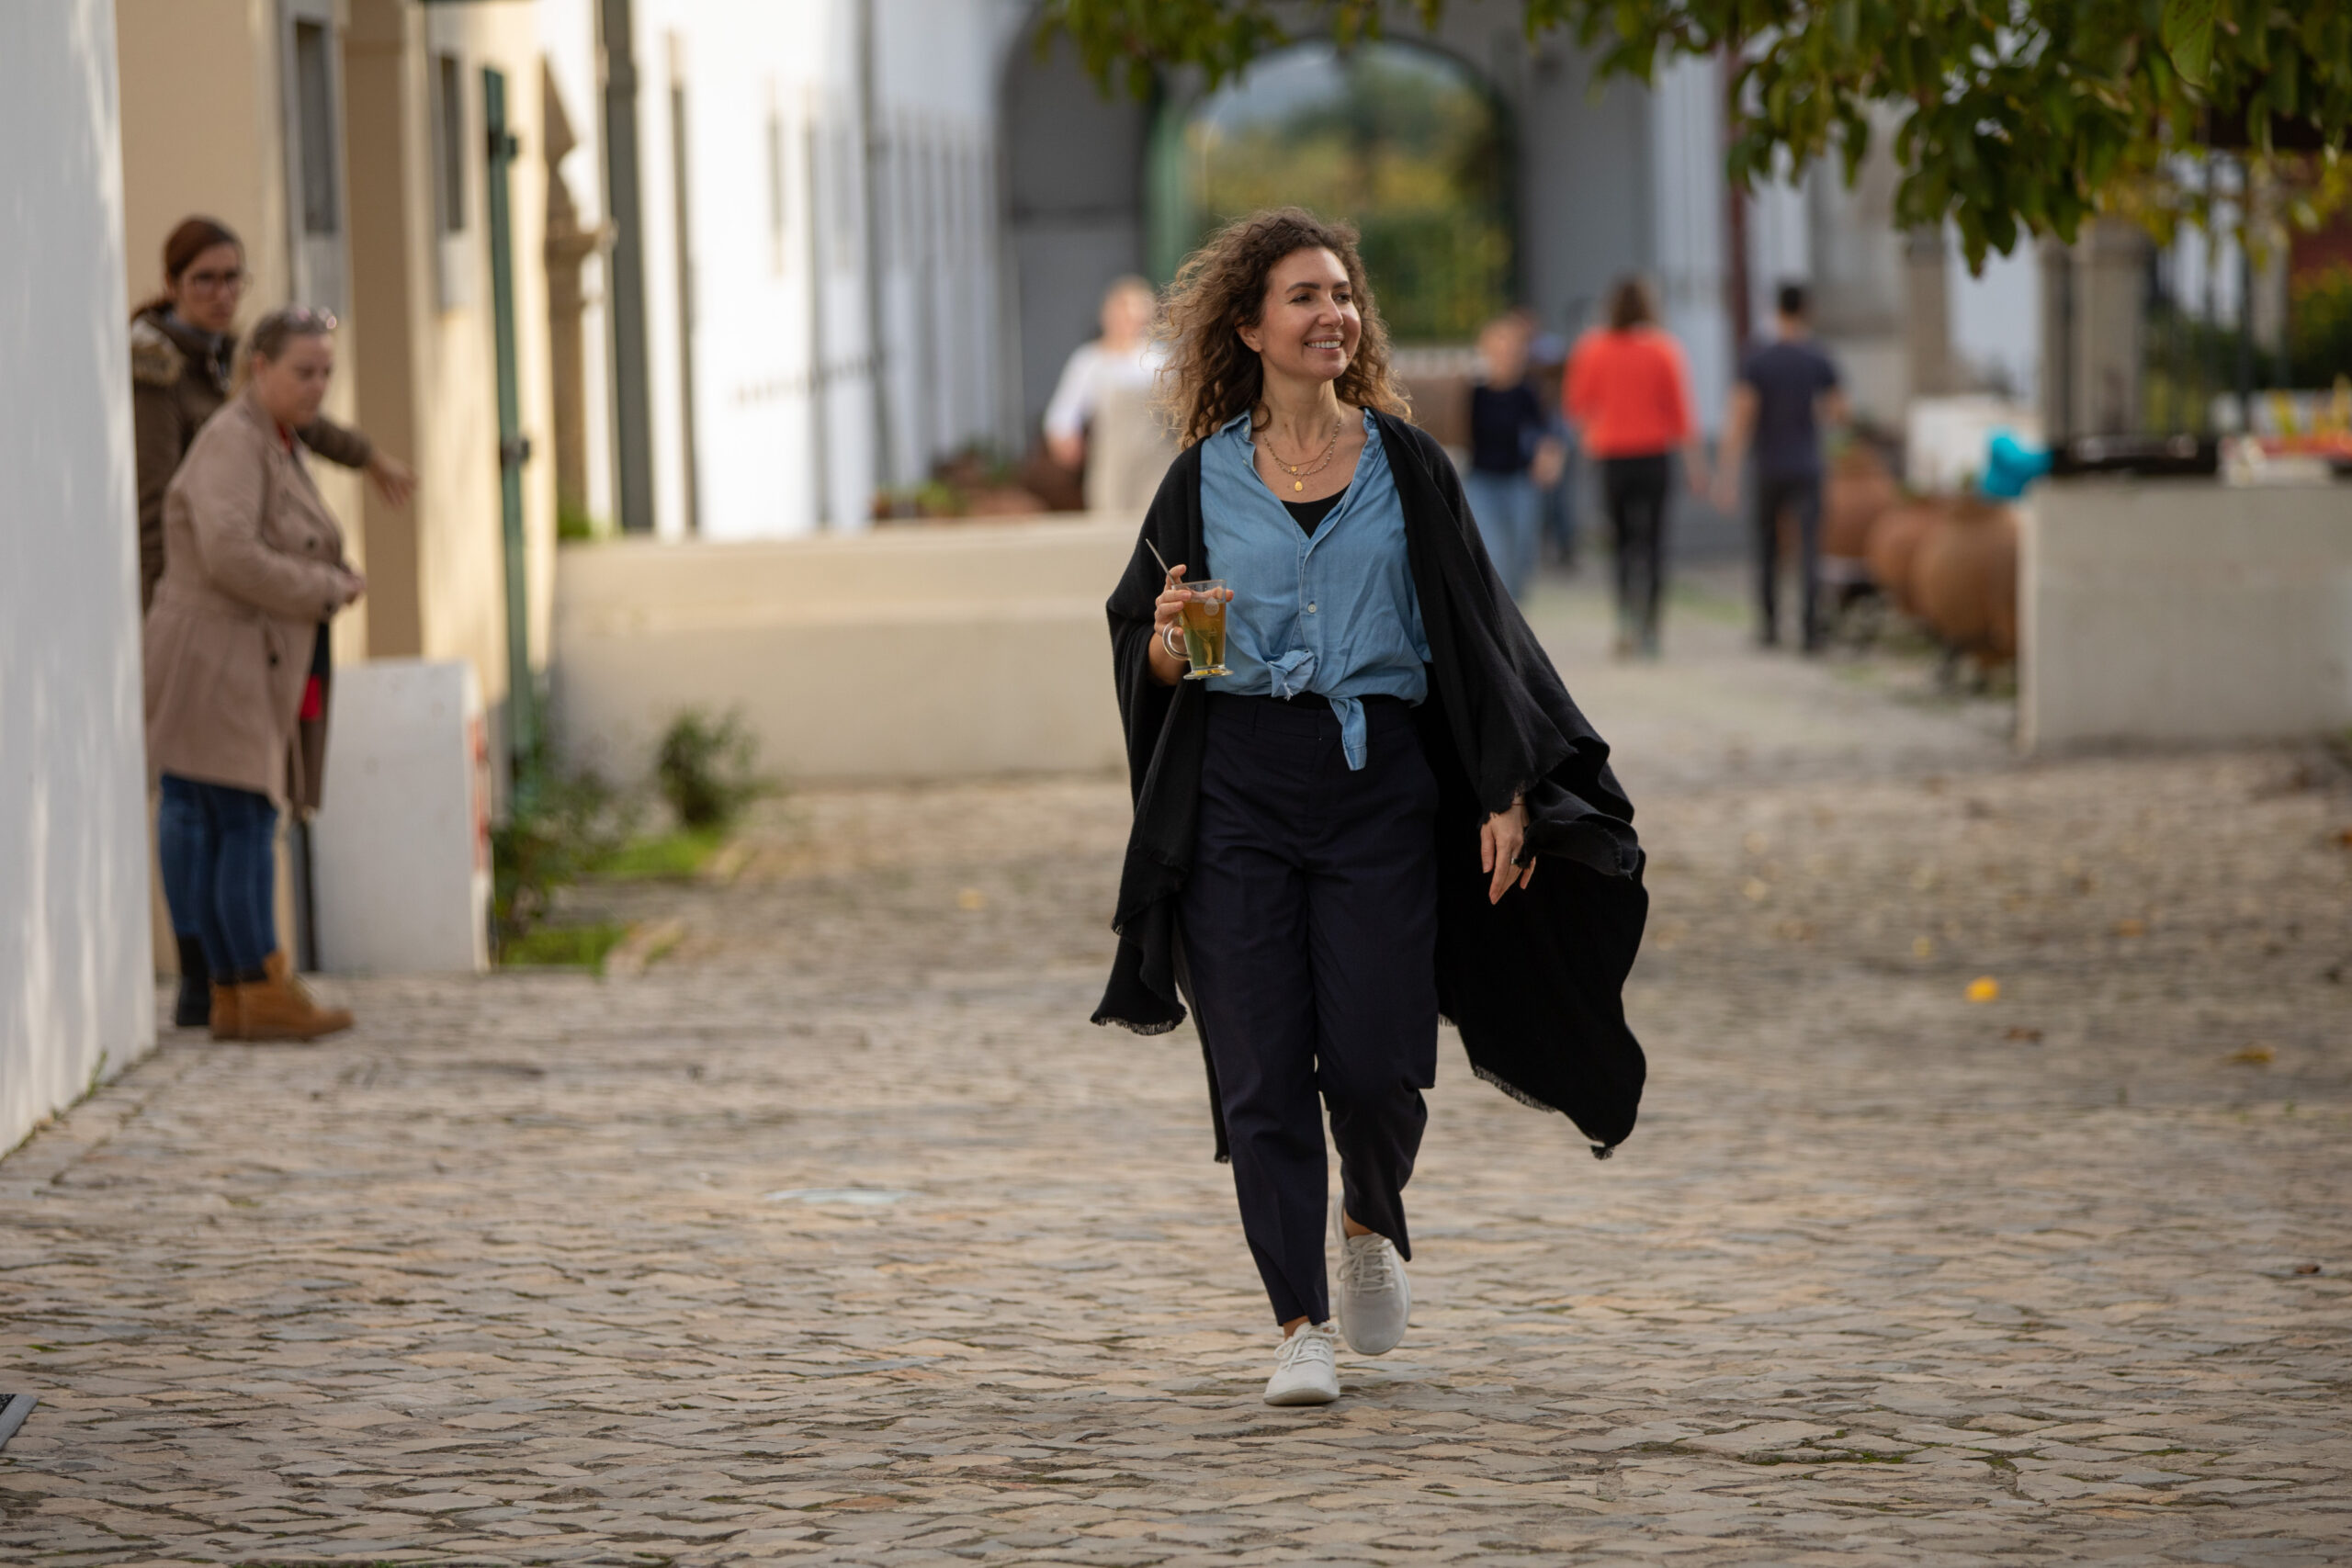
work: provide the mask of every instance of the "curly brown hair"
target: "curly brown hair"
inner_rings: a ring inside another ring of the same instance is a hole
[[[1360,257],[1357,230],[1346,224],[1327,222],[1302,208],[1264,209],[1227,224],[1183,261],[1165,299],[1154,335],[1170,349],[1158,398],[1185,446],[1203,440],[1261,399],[1262,360],[1238,337],[1238,329],[1261,321],[1270,276],[1281,260],[1302,250],[1323,249],[1334,254],[1347,274],[1363,322],[1357,351],[1334,386],[1341,401],[1408,417],[1410,403],[1392,374],[1389,343]]]

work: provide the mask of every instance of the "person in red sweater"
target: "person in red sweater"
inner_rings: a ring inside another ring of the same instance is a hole
[[[1612,288],[1607,326],[1586,333],[1572,354],[1565,377],[1564,405],[1579,430],[1583,450],[1599,464],[1604,502],[1611,525],[1618,602],[1617,654],[1657,656],[1660,621],[1672,453],[1681,449],[1687,481],[1696,494],[1707,491],[1706,462],[1693,414],[1684,355],[1675,339],[1657,324],[1657,311],[1645,282],[1629,275]]]

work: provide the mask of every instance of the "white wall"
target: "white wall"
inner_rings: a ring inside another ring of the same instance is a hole
[[[938,457],[995,435],[1002,340],[999,326],[996,62],[1001,18],[975,0],[875,0],[877,103],[884,145],[877,195],[883,205],[884,376],[891,403],[891,442],[882,478],[894,486],[920,482]]]
[[[664,537],[771,537],[865,524],[874,485],[865,274],[863,168],[854,0],[642,0],[636,6],[639,157],[658,533]],[[673,84],[684,87],[687,277],[694,296],[691,327],[682,310]],[[686,350],[691,346],[693,450],[688,451]]]
[[[604,106],[595,39],[594,0],[538,0],[539,39],[547,65],[576,141],[557,171],[573,200],[582,228],[593,230],[606,220],[602,161]],[[611,322],[605,310],[609,279],[605,254],[598,253],[582,262],[582,380],[584,390],[586,506],[591,516],[608,524],[616,522],[617,507],[611,408]]]
[[[0,385],[0,1148],[154,1044],[127,333],[119,123],[111,0],[46,0],[9,8],[6,48],[0,50],[0,145],[20,151],[0,163],[0,209],[30,243],[11,243],[0,270],[0,365],[17,368]]]
[[[994,80],[1001,53],[1001,0],[637,0],[638,130],[656,532],[663,538],[752,539],[865,528],[877,488],[925,478],[935,457],[995,433],[1000,374]],[[594,0],[542,0],[540,32],[584,146],[566,165],[587,217],[598,212],[602,107],[595,73]],[[872,7],[876,152],[867,159],[860,17]],[[877,358],[886,382],[889,451],[881,450],[874,376]],[[688,231],[681,275],[677,173],[683,150]],[[867,289],[877,276],[884,342],[877,356]],[[683,143],[673,117],[673,84],[684,88]],[[869,254],[869,208],[880,246]]]
[[[2352,486],[2325,484],[2232,487],[2212,481],[2090,479],[2037,484],[2024,508],[2020,544],[2019,737],[2028,750],[2124,743],[2195,743],[2291,739],[2340,731],[2352,721]]]
[[[1722,149],[1722,67],[1716,60],[1681,58],[1658,68],[1650,101],[1653,168],[1651,211],[1656,281],[1663,323],[1681,343],[1688,361],[1695,412],[1703,429],[1718,430],[1736,365],[1725,299],[1727,250],[1724,234],[1725,197]]]

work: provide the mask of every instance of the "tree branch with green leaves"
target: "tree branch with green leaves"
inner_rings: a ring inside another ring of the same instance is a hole
[[[2313,227],[2352,194],[2345,151],[2352,135],[2352,0],[2313,0],[2293,6],[2256,0],[1520,0],[1530,40],[1561,31],[1597,54],[1601,73],[1647,83],[1675,57],[1732,58],[1726,175],[1745,189],[1778,172],[1835,158],[1850,182],[1881,125],[1891,125],[1901,175],[1894,216],[1902,227],[1952,221],[1972,268],[2033,234],[2073,241],[2086,219],[2103,211],[2134,216],[2162,233],[2178,220],[2211,221],[2211,186],[2178,179],[2183,159],[2220,143],[2242,152],[2289,220]],[[1403,17],[1434,28],[1449,0],[1046,0],[1046,27],[1068,34],[1096,81],[1145,96],[1161,71],[1197,67],[1214,85],[1301,33],[1328,33],[1345,46]]]

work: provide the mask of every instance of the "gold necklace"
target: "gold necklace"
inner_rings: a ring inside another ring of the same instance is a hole
[[[1254,443],[1276,467],[1283,468],[1294,479],[1294,492],[1303,491],[1305,477],[1312,477],[1329,465],[1335,455],[1337,443],[1343,427],[1343,421],[1335,419],[1330,436],[1319,457],[1309,464],[1293,465],[1285,462],[1272,450],[1271,443],[1271,423],[1265,437]]]

